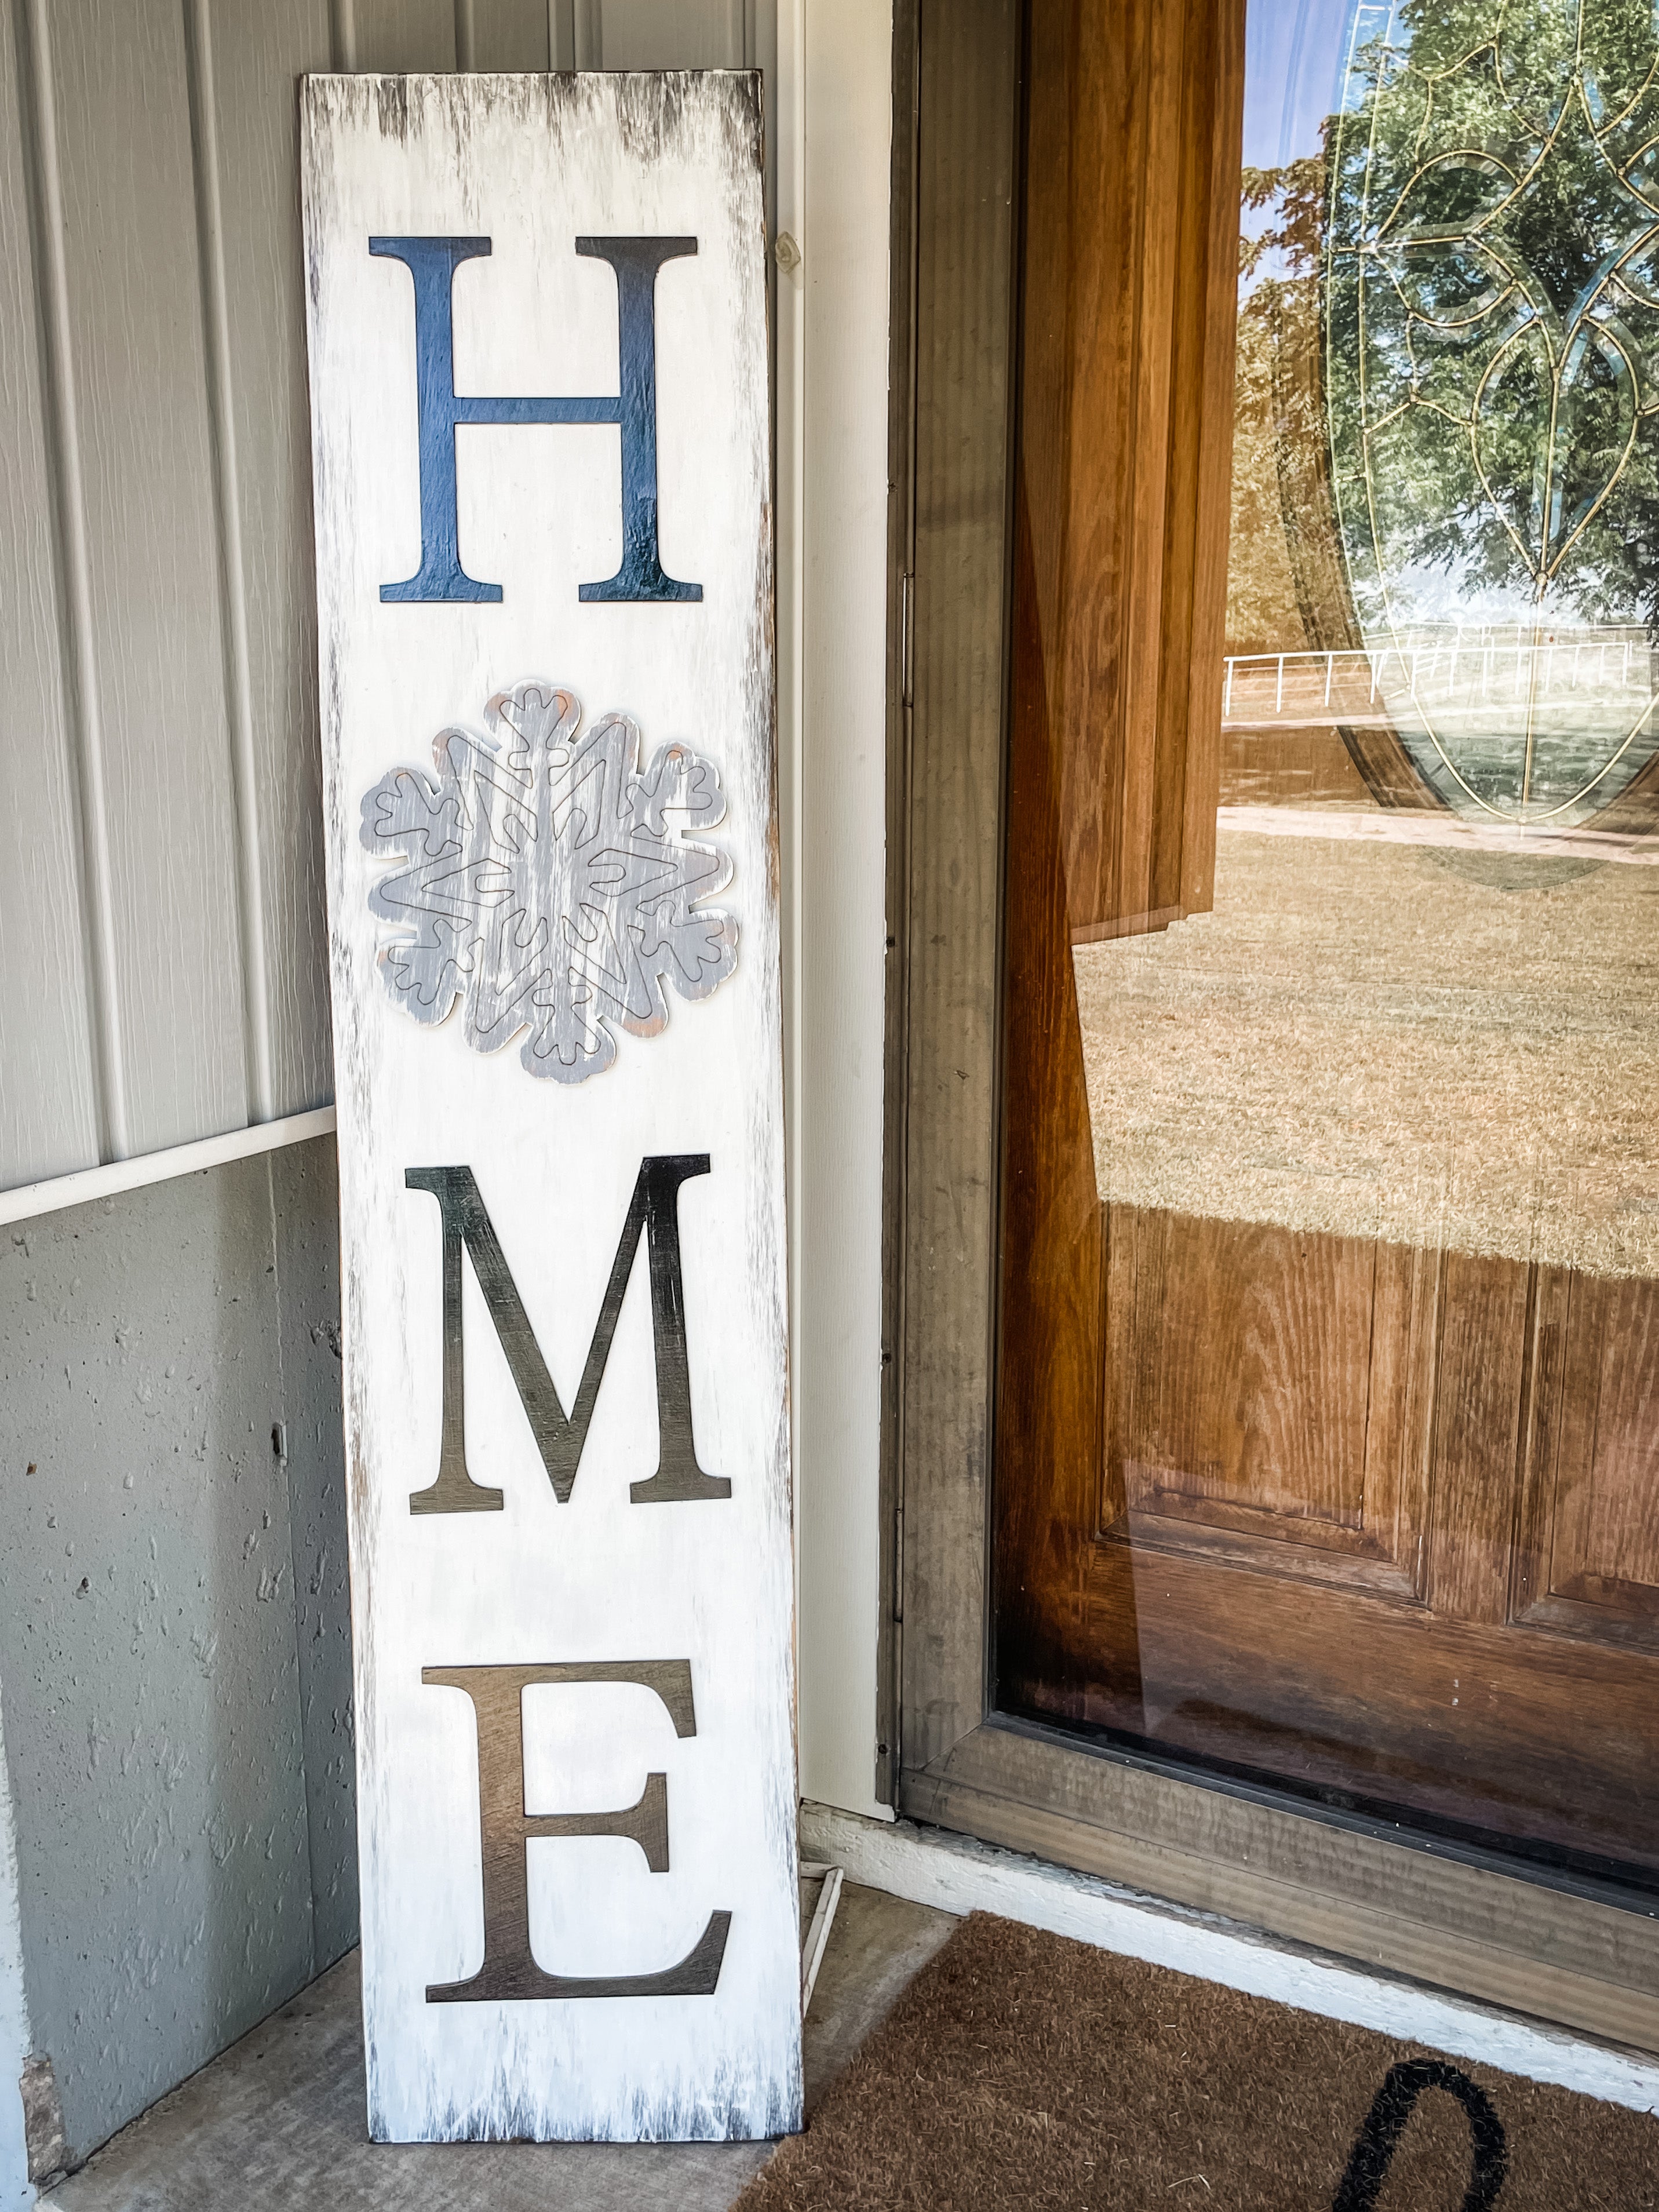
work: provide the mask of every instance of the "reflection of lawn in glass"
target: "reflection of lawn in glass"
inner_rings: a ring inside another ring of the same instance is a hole
[[[1214,911],[1158,934],[1079,946],[1074,955],[1098,1187],[1110,1202],[1577,1266],[1595,1273],[1659,1275],[1659,866],[1584,860],[1582,835],[1566,858],[1343,836],[1366,817],[1310,811],[1291,820],[1328,835],[1253,835],[1248,809],[1231,809],[1218,833]],[[1370,822],[1411,834],[1399,815]]]

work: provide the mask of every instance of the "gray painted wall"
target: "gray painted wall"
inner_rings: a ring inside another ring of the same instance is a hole
[[[0,1338],[7,1350],[0,1422],[0,1671],[17,1844],[20,1915],[32,2046],[54,2061],[70,2149],[80,2157],[341,1954],[356,1938],[356,1883],[338,1335],[337,1239],[332,1142],[325,1139],[0,1231]]]

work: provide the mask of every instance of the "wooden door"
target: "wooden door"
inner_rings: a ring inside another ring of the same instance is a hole
[[[1641,1884],[1659,1875],[1659,1287],[1644,1218],[1659,1211],[1659,1076],[1644,1044],[1659,910],[1627,819],[1643,782],[1562,843],[1512,852],[1413,770],[1413,732],[1388,692],[1353,605],[1320,623],[1309,595],[1317,471],[1281,465],[1284,601],[1302,625],[1290,678],[1324,695],[1241,710],[1224,733],[1221,628],[1231,349],[1243,24],[1230,0],[1095,11],[1035,1],[1031,18],[1005,935],[1002,1243],[994,1554],[996,1705],[1418,1828]],[[1498,649],[1536,683],[1538,647],[1521,638]],[[1317,559],[1345,573],[1328,532]]]

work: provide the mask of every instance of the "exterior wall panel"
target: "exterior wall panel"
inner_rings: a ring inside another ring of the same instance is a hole
[[[745,65],[745,0],[680,0],[670,11],[658,0],[605,0],[591,12],[597,20],[599,53],[580,59],[581,30],[578,28],[579,66],[619,70],[728,68]]]
[[[456,12],[458,67],[479,70],[537,71],[572,66],[568,26],[565,24],[563,45],[560,46],[558,16],[569,14],[569,1],[542,0],[466,0]]]
[[[116,1066],[105,1071],[107,1140],[116,1154],[155,1150],[251,1119],[238,893],[237,819],[224,678],[213,445],[203,330],[184,15],[173,0],[60,0],[35,12],[35,105],[49,122],[39,143],[48,213],[67,356],[52,362],[75,436],[58,485],[70,538],[85,550],[70,611],[82,655],[79,734],[100,757],[88,811],[107,847],[106,945]]]
[[[60,569],[53,526],[51,422],[37,319],[22,92],[11,37],[0,34],[0,665],[5,669],[5,805],[0,817],[0,1179],[21,1182],[94,1164],[100,1155],[94,1039],[81,880],[78,783],[68,722]]]
[[[332,1143],[324,1140],[49,1216],[0,1242],[0,1325],[9,1352],[0,1423],[0,1649],[31,2049],[52,2060],[71,2152],[77,2159],[305,1984],[356,1940],[356,1885]]]
[[[220,499],[233,739],[247,787],[240,794],[243,919],[256,1120],[281,1117],[328,1103],[332,1096],[323,890],[310,471],[297,204],[297,76],[331,63],[328,0],[271,0],[257,7],[194,1],[201,255],[220,423]]]
[[[341,15],[347,50],[337,58],[342,69],[389,73],[454,70],[457,66],[456,27],[458,9],[454,0],[349,0]]]

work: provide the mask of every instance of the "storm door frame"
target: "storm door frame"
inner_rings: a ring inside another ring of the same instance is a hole
[[[885,1194],[882,1620],[877,1788],[900,1814],[1071,1867],[1176,1905],[1626,2045],[1659,2051],[1659,1914],[1586,1882],[1525,1878],[1479,1851],[1398,1835],[1382,1823],[1294,1806],[1267,1790],[1197,1780],[1157,1759],[1093,1746],[994,1711],[990,1603],[999,1136],[998,1080],[1022,0],[897,0],[895,13],[888,684],[889,959]]]

